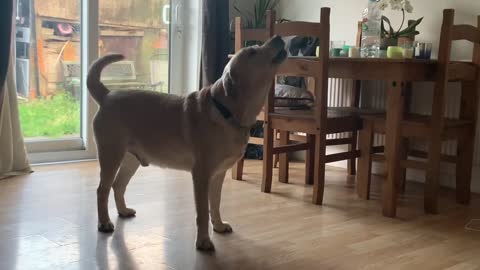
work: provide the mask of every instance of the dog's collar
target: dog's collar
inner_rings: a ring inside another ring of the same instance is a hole
[[[213,102],[214,105],[220,113],[224,118],[226,120],[232,124],[232,125],[241,130],[244,130],[248,132],[250,131],[252,125],[250,126],[244,126],[237,122],[235,118],[233,117],[233,113],[224,105],[222,103],[212,96],[211,98]]]
[[[215,106],[222,115],[226,120],[230,120],[233,118],[233,114],[232,113],[226,106],[221,103],[216,99],[213,96],[212,99]]]

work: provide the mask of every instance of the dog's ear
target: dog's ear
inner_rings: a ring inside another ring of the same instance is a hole
[[[236,94],[234,82],[234,80],[232,76],[230,70],[229,72],[225,72],[223,76],[223,85],[224,91],[226,96],[234,98]]]

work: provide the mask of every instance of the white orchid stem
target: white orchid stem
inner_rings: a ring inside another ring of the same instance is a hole
[[[397,32],[397,34],[400,32],[403,26],[405,19],[405,12],[404,8],[400,9],[402,10],[402,22]]]

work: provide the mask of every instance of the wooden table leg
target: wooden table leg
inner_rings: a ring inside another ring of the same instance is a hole
[[[402,93],[403,83],[394,81],[389,83],[387,95],[386,137],[386,161],[387,177],[383,185],[382,197],[383,205],[383,215],[389,217],[395,217],[396,213],[397,177],[399,176],[400,164],[400,160],[401,132],[401,122],[403,117],[404,105],[404,98]]]

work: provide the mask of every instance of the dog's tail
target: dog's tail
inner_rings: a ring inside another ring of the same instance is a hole
[[[88,73],[87,78],[87,87],[90,93],[99,105],[102,105],[103,101],[105,97],[110,91],[106,87],[100,80],[102,70],[108,65],[112,63],[120,61],[124,59],[124,56],[120,54],[110,54],[102,57],[95,61],[91,66]]]

